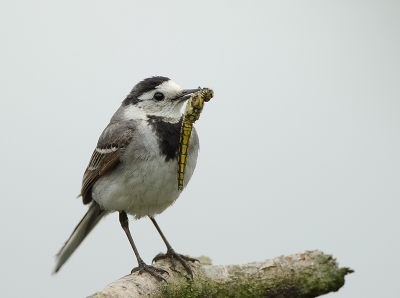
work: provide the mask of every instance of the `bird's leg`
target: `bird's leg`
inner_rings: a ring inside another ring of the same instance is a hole
[[[150,217],[151,221],[152,221],[163,240],[167,248],[167,253],[165,254],[158,254],[153,260],[153,262],[158,261],[156,260],[162,259],[169,258],[173,268],[174,269],[176,268],[176,264],[175,259],[179,261],[183,266],[190,276],[193,278],[193,273],[191,269],[186,262],[187,261],[193,262],[198,261],[198,260],[179,254],[175,252],[169,243],[159,227],[157,223],[153,217]]]
[[[166,270],[148,265],[144,262],[140,256],[132,237],[129,229],[129,225],[128,218],[126,212],[122,211],[120,212],[119,213],[119,220],[122,228],[126,234],[133,250],[136,256],[138,264],[138,267],[136,267],[132,269],[131,273],[138,271],[139,274],[142,274],[143,272],[147,272],[156,278],[157,280],[162,281],[162,280],[166,281],[165,279],[158,274],[156,273],[168,273]]]

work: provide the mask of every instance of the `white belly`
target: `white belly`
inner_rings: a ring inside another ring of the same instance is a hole
[[[153,216],[162,212],[173,203],[179,196],[182,191],[178,191],[177,172],[177,159],[165,161],[165,157],[158,150],[157,139],[150,140],[146,139],[144,143],[140,146],[141,139],[133,140],[134,144],[128,148],[121,161],[110,173],[103,176],[95,183],[92,189],[92,195],[94,200],[104,209],[110,211],[123,211],[134,216],[138,219],[145,216]],[[186,186],[192,176],[196,163],[198,152],[198,143],[196,138],[196,142],[190,143],[189,151],[185,175],[184,186]]]

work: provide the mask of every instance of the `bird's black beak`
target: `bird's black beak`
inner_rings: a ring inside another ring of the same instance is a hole
[[[183,101],[189,99],[189,98],[192,94],[201,90],[203,88],[199,87],[196,89],[184,89],[182,93],[173,99],[176,100]]]

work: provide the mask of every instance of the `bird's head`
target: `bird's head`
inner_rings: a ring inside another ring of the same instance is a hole
[[[156,76],[145,79],[134,86],[134,87],[122,104],[125,109],[125,116],[128,118],[134,118],[143,113],[147,115],[176,119],[181,117],[181,109],[184,103],[190,96],[193,93],[200,90],[200,88],[194,89],[184,89],[168,78],[160,76]]]

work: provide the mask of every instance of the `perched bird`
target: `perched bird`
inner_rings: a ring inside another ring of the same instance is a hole
[[[145,79],[137,84],[123,101],[120,107],[111,118],[110,122],[101,135],[83,177],[81,193],[84,204],[90,204],[89,209],[77,226],[68,240],[56,256],[56,265],[54,269],[54,273],[58,271],[84,239],[96,225],[100,219],[109,213],[115,211],[119,212],[119,220],[122,228],[126,234],[136,256],[139,265],[131,271],[147,272],[159,280],[165,280],[157,273],[165,273],[165,270],[146,264],[140,256],[129,230],[127,213],[138,219],[148,216],[155,226],[166,245],[167,251],[165,255],[158,255],[154,260],[169,258],[173,266],[176,266],[176,260],[182,264],[187,272],[193,277],[193,273],[186,262],[195,260],[176,253],[163,234],[153,216],[161,213],[175,201],[180,195],[177,185],[177,151],[179,143],[179,136],[182,119],[181,108],[190,95],[200,89],[183,89],[167,77],[157,76]],[[192,129],[186,162],[185,179],[185,187],[189,181],[195,168],[199,149],[199,141],[196,131]]]

